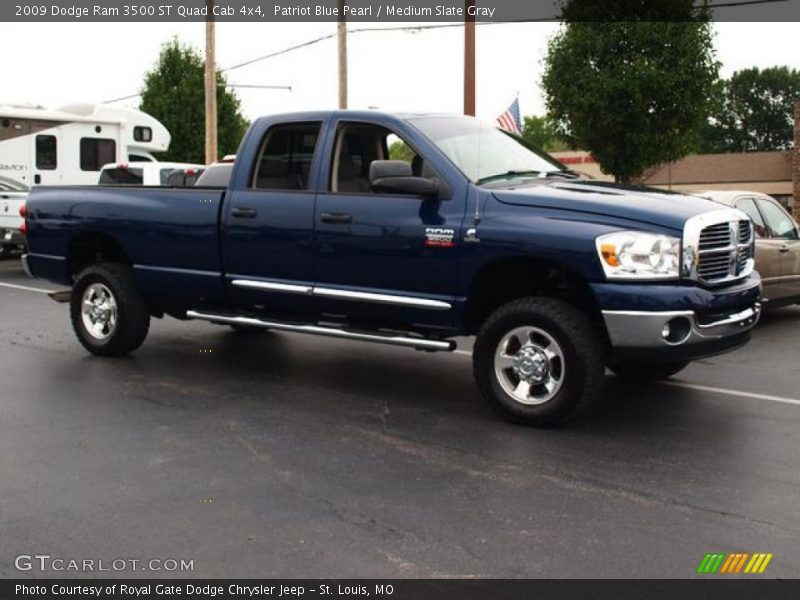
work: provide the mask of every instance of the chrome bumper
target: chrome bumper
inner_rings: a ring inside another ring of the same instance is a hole
[[[30,269],[28,258],[28,254],[23,254],[21,258],[21,262],[23,269],[27,276],[33,278],[34,276],[31,270]]]
[[[753,328],[760,318],[761,310],[760,302],[755,304],[747,309],[727,315],[714,321],[706,322],[699,318],[694,311],[671,311],[659,312],[637,311],[602,311],[612,347],[617,349],[628,348],[675,348],[722,339],[746,332]],[[673,339],[669,339],[664,334],[668,326],[672,327]],[[676,330],[680,335],[674,336]]]

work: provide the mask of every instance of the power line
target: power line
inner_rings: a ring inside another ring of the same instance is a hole
[[[335,37],[338,33],[334,32],[257,57],[219,70],[221,73],[239,69],[266,60],[273,58],[304,48],[312,46]],[[375,27],[377,28],[364,27],[348,29],[346,34],[368,33],[394,31],[411,31],[415,32],[449,28],[462,27],[463,23],[453,23],[431,24],[426,25]],[[744,6],[772,4],[789,2],[791,0],[731,0],[710,4],[697,6],[711,8],[732,8]],[[561,21],[556,17],[536,19],[525,19],[503,22],[477,22],[477,26]],[[104,104],[112,103],[139,97],[139,93],[104,101]],[[291,91],[291,86],[273,86],[277,88],[287,88]],[[260,86],[269,89],[272,86]],[[254,86],[237,86],[241,87],[256,87]],[[233,84],[228,87],[238,87]]]

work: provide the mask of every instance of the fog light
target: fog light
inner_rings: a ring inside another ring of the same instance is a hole
[[[685,317],[675,317],[663,325],[661,333],[662,337],[668,344],[675,345],[681,344],[687,340],[691,332],[691,323],[689,319]]]

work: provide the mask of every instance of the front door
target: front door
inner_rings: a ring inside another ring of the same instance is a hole
[[[787,298],[800,297],[800,236],[797,225],[788,213],[774,200],[759,197],[758,203],[765,220],[771,232],[772,238],[780,258],[780,270],[781,296]]]
[[[453,303],[457,280],[458,237],[465,211],[464,199],[453,193],[451,198],[417,196],[410,194],[377,193],[370,185],[370,166],[373,161],[392,159],[406,161],[413,175],[442,180],[429,161],[396,133],[376,123],[361,121],[339,121],[335,126],[335,136],[328,142],[330,162],[327,166],[327,181],[320,187],[315,214],[315,272],[317,284],[315,295],[324,318],[402,326],[419,325],[431,328],[448,328],[452,325]]]
[[[232,191],[225,201],[223,254],[228,288],[235,305],[270,316],[308,316],[313,310],[311,291],[313,284],[313,230],[315,198],[313,168],[321,125],[320,121],[274,125],[266,133],[246,189]]]

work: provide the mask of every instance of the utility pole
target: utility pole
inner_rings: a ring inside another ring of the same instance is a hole
[[[206,164],[211,164],[218,159],[217,110],[217,90],[215,56],[215,22],[213,14],[214,0],[206,0],[207,15],[206,20],[206,38],[205,71],[205,160]]]
[[[338,79],[339,109],[346,109],[348,103],[347,70],[347,39],[346,24],[344,16],[344,10],[345,0],[339,0],[339,18],[337,27],[338,55]]]
[[[470,16],[470,7],[475,7],[475,0],[465,0],[464,49],[464,115],[476,116],[476,75],[475,71],[476,67],[475,34],[475,16]]]

